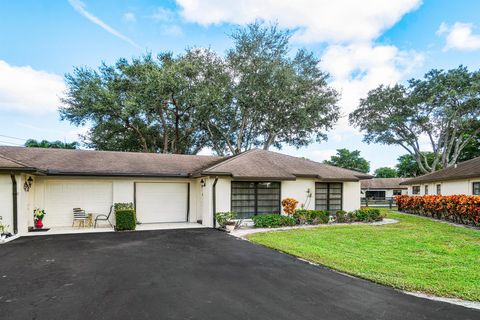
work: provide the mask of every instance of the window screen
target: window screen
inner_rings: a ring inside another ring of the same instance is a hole
[[[251,218],[253,216],[259,214],[269,214],[273,213],[280,214],[280,182],[232,182],[231,203],[231,207],[232,211],[237,213],[239,219]]]
[[[329,183],[317,182],[315,186],[315,210],[322,210],[334,212],[342,209],[342,201],[343,187],[342,183]]]
[[[415,195],[419,195],[420,193],[420,186],[412,186],[412,194]]]
[[[473,190],[473,195],[480,195],[480,182],[474,182],[472,188],[473,186],[472,190],[473,188],[472,192]]]

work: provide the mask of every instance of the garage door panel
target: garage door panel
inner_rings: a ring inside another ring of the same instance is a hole
[[[44,222],[47,227],[71,226],[73,219],[72,209],[78,207],[95,214],[108,214],[112,201],[112,182],[78,181],[46,181],[45,204],[45,209],[47,213]]]
[[[136,201],[137,219],[142,223],[180,222],[183,222],[187,220],[188,203],[188,183],[136,183]]]

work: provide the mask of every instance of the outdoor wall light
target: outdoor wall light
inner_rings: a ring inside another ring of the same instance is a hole
[[[201,179],[200,183],[202,188],[206,186],[206,183],[204,179]]]
[[[25,182],[23,187],[26,192],[30,192],[29,191],[32,186],[33,182],[33,178],[30,176]]]

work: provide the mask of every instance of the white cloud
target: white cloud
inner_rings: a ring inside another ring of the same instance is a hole
[[[65,89],[65,85],[62,77],[56,74],[45,72],[46,71],[35,70],[29,66],[13,66],[4,61],[0,60],[0,110],[39,113],[52,112],[56,112],[60,104],[59,98]]]
[[[163,22],[169,22],[173,21],[176,16],[176,14],[174,11],[161,7],[157,8],[156,8],[154,12],[150,17],[152,19],[156,21]]]
[[[332,77],[331,85],[341,92],[341,99],[339,104],[345,117],[341,119],[338,125],[338,129],[351,132],[355,130],[348,125],[347,115],[355,109],[358,105],[360,98],[366,97],[368,91],[382,84],[389,85],[400,81],[416,67],[420,65],[423,61],[423,55],[413,51],[403,51],[394,46],[362,44],[353,44],[349,45],[335,45],[329,46],[323,56],[320,64],[322,69],[328,72]]]
[[[465,23],[457,22],[450,26],[444,22],[442,23],[437,31],[437,35],[446,35],[446,43],[444,49],[444,51],[451,49],[455,49],[465,51],[471,51],[480,49],[480,34],[473,34],[474,25],[469,23]]]
[[[92,22],[113,35],[125,41],[138,48],[142,48],[138,44],[112,27],[107,24],[97,17],[85,9],[86,7],[82,1],[78,0],[68,0],[71,6],[80,14]]]
[[[267,0],[263,1],[253,0],[176,0],[182,10],[181,15],[188,21],[206,25],[224,23],[246,24],[260,18],[269,21],[278,21],[281,27],[298,28],[295,38],[303,42],[365,42],[376,38],[384,31],[400,20],[403,15],[415,9],[421,4],[421,0],[398,0],[394,1],[376,0],[355,1],[349,0],[299,0],[295,1],[287,0]]]
[[[132,12],[128,12],[124,13],[124,14],[122,18],[123,21],[128,23],[132,23],[136,22],[136,17],[134,13]]]
[[[206,25],[225,23],[245,24],[260,19],[267,21],[277,21],[281,27],[295,29],[294,41],[308,43],[324,43],[328,46],[322,57],[321,67],[332,76],[331,85],[341,92],[341,99],[339,103],[343,116],[330,136],[333,141],[340,142],[351,133],[360,134],[356,129],[348,125],[348,114],[358,106],[359,99],[365,97],[370,90],[382,84],[391,84],[404,80],[413,69],[422,63],[423,55],[413,51],[404,51],[392,45],[379,45],[374,42],[382,33],[400,20],[405,14],[414,10],[420,6],[422,0],[402,0],[396,1],[374,0],[359,1],[343,0],[300,0],[296,1],[282,0],[267,0],[263,1],[251,0],[176,0],[181,9],[181,15],[188,21]]]

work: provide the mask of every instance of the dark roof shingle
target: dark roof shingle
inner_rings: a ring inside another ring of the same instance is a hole
[[[400,185],[400,183],[407,180],[407,178],[374,178],[372,179],[366,180],[362,180],[361,183],[361,188],[364,189],[407,189],[407,187],[405,186]]]
[[[370,175],[317,162],[306,159],[258,149],[253,149],[230,158],[202,171],[203,174],[216,175],[229,175],[235,178],[241,178],[246,179],[250,178],[265,179],[290,179],[294,180],[298,177],[312,177],[324,180],[330,180],[357,181],[361,179],[371,179]]]
[[[293,180],[299,177],[310,177],[333,181],[355,181],[372,178],[366,174],[275,152],[256,149],[244,152],[238,155],[225,158],[213,156],[143,153],[79,150],[51,149],[16,147],[5,147],[0,147],[0,157],[12,165],[16,164],[23,168],[33,168],[44,174],[51,175],[119,176],[154,176],[183,177],[209,175],[226,175],[238,178],[289,180]]]
[[[471,159],[447,168],[428,174],[410,179],[409,179],[401,184],[405,185],[409,185],[421,183],[435,182],[439,181],[452,180],[464,179],[469,178],[480,177],[480,157],[476,157],[478,158]]]
[[[11,160],[20,162],[24,164],[35,168],[48,174],[95,175],[142,176],[187,176],[192,172],[211,165],[222,159],[221,157],[211,156],[164,154],[125,152],[99,151],[81,150],[51,149],[16,147],[5,147],[0,147],[0,155]]]

